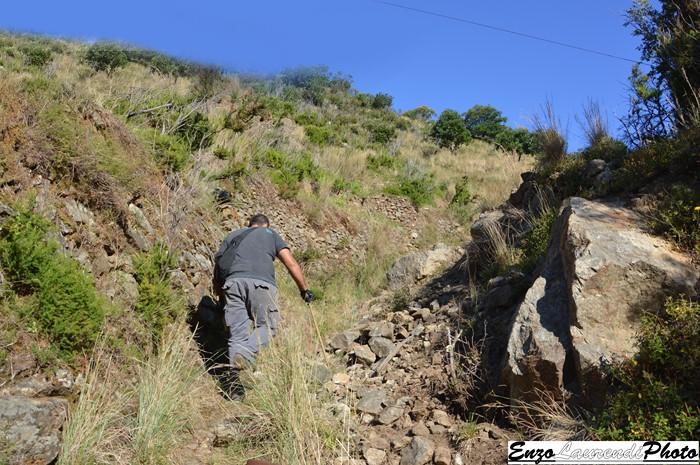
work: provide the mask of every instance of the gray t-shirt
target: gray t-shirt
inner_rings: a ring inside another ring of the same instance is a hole
[[[275,285],[275,271],[273,261],[280,251],[288,247],[284,240],[272,228],[258,227],[243,239],[236,251],[236,255],[229,276],[257,278]],[[233,238],[249,228],[242,228],[228,234],[222,244],[218,253],[223,253]]]

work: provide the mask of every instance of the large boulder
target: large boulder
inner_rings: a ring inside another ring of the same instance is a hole
[[[387,283],[390,290],[398,290],[416,285],[435,275],[446,266],[455,262],[465,251],[460,247],[452,247],[441,244],[437,244],[432,250],[428,251],[417,252],[403,257],[399,259],[395,262],[387,273]]]
[[[516,310],[509,336],[503,377],[514,400],[531,400],[530,395],[546,390],[553,398],[561,398],[566,390],[583,394],[590,407],[598,407],[607,389],[606,375],[609,364],[633,354],[635,335],[640,327],[641,314],[646,311],[655,312],[661,309],[666,297],[681,294],[692,295],[700,274],[687,257],[674,251],[668,242],[644,233],[642,217],[621,206],[570,198],[565,203],[551,233],[546,254],[535,281]]]

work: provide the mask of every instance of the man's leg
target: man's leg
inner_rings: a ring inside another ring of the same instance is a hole
[[[278,303],[277,304],[278,291],[275,286],[266,282],[258,280],[254,280],[250,285],[249,291],[250,312],[253,322],[253,329],[250,334],[246,348],[256,356],[262,348],[266,347],[276,334],[280,318]]]
[[[240,280],[231,280],[224,285],[225,299],[225,304],[224,311],[226,324],[229,330],[228,344],[229,362],[232,366],[237,354],[241,355],[246,359],[252,359],[247,349],[249,340],[252,321],[249,314],[247,303],[248,292],[245,283]]]

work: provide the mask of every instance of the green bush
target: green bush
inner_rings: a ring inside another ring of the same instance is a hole
[[[397,132],[395,126],[386,123],[386,122],[379,120],[372,120],[363,125],[368,132],[370,142],[376,143],[382,145],[386,145],[397,137]]]
[[[511,151],[514,150],[519,154],[535,154],[537,150],[537,143],[535,134],[523,128],[512,129],[508,127],[504,127],[504,129],[496,135],[495,142],[500,145],[505,150]]]
[[[373,97],[371,106],[375,109],[385,110],[390,109],[393,103],[393,96],[380,92]]]
[[[415,176],[404,176],[399,179],[398,183],[388,187],[385,191],[390,194],[407,197],[416,208],[434,204],[434,197],[441,187],[435,183],[434,175],[432,173]]]
[[[150,254],[141,254],[134,259],[135,277],[138,284],[139,297],[134,306],[134,310],[141,315],[148,328],[155,344],[160,340],[165,325],[173,319],[178,298],[170,286],[170,271],[176,266],[177,260],[175,254],[170,254],[162,244],[158,244]]]
[[[25,63],[30,66],[42,67],[51,62],[53,58],[51,50],[38,44],[28,44],[20,47],[20,51],[25,55]]]
[[[624,142],[608,137],[604,137],[597,140],[592,146],[585,149],[582,154],[586,160],[601,159],[607,162],[623,160],[628,153],[628,149]]]
[[[638,354],[613,371],[615,381],[620,385],[619,391],[611,396],[606,407],[596,420],[597,436],[603,440],[692,440],[700,437],[700,386],[697,381],[700,377],[700,306],[682,298],[668,301],[661,315],[647,315],[643,320],[642,328],[638,338]]]
[[[657,216],[653,221],[653,225],[658,233],[662,234],[677,245],[687,250],[694,250],[700,252],[700,195],[688,186],[682,185],[675,185],[671,190],[669,194],[662,202],[658,210]]]
[[[83,58],[86,63],[96,71],[105,71],[108,75],[119,68],[125,67],[128,63],[128,59],[123,46],[115,42],[107,41],[103,42],[97,42],[88,49]]]
[[[381,150],[375,154],[370,154],[367,156],[366,163],[367,168],[372,171],[378,172],[385,168],[388,169],[393,168],[397,163],[397,158],[386,152],[386,151]]]
[[[407,111],[402,114],[411,119],[415,119],[427,121],[430,120],[436,116],[436,111],[426,106],[421,106],[411,110]]]
[[[531,230],[525,235],[520,248],[519,267],[526,273],[530,273],[534,270],[546,251],[551,230],[555,220],[558,217],[556,209],[550,208],[534,219]]]
[[[306,125],[304,128],[306,135],[311,143],[322,146],[327,145],[337,144],[341,141],[341,137],[336,132],[333,127],[327,126]]]
[[[178,172],[183,170],[187,165],[190,159],[189,147],[183,141],[176,137],[161,133],[161,131],[152,128],[144,131],[143,134],[145,139],[146,145],[151,147],[156,160],[163,169]]]
[[[50,235],[52,229],[50,223],[33,213],[34,204],[33,200],[26,205],[18,205],[16,215],[6,220],[0,232],[0,261],[3,267],[3,271],[10,280],[13,292],[30,297],[30,308],[25,317],[30,319],[58,350],[65,357],[91,349],[100,330],[104,317],[104,307],[97,295],[93,279],[76,261],[60,252],[58,244]]]
[[[305,179],[313,181],[317,181],[322,173],[312,160],[310,153],[304,152],[299,154],[289,155],[274,149],[269,149],[262,157],[254,161],[257,166],[266,166],[272,170],[270,174],[272,182],[280,188],[280,195],[286,198],[292,198],[298,191],[298,186],[299,182]]]

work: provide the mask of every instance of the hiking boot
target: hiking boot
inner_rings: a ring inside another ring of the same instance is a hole
[[[234,401],[242,401],[245,395],[245,390],[242,383],[241,383],[239,370],[231,368],[221,375],[220,380],[220,386],[224,396],[228,399]]]

